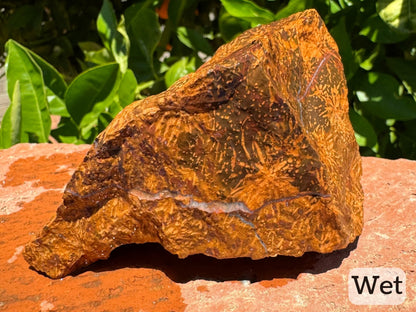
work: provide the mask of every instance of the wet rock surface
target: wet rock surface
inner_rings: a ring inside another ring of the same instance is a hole
[[[416,275],[414,267],[416,260],[415,243],[416,233],[416,162],[407,160],[388,160],[364,157],[362,183],[365,195],[364,206],[364,226],[362,235],[345,249],[326,254],[309,252],[300,257],[279,256],[255,260],[247,258],[226,259],[222,260],[200,255],[196,255],[181,259],[165,250],[158,244],[125,245],[114,250],[108,260],[97,262],[76,273],[54,280],[36,271],[24,260],[22,253],[25,243],[35,238],[40,228],[55,216],[57,208],[62,201],[63,189],[90,147],[61,144],[19,144],[7,150],[0,150],[0,275],[0,311],[115,311],[184,311],[188,312],[231,311],[409,311],[416,310]],[[406,273],[407,285],[407,300],[400,306],[354,306],[348,300],[347,281],[349,270],[362,267],[399,267]]]
[[[22,252],[31,266],[53,278],[61,277],[101,259],[106,259],[116,247],[127,244],[160,243],[166,250],[183,258],[195,254],[202,254],[221,259],[243,257],[258,259],[280,255],[299,256],[308,251],[327,253],[347,247],[362,232],[362,209],[363,194],[360,183],[361,161],[348,115],[347,89],[340,57],[336,45],[316,11],[308,10],[275,23],[247,31],[230,43],[221,47],[214,56],[195,73],[182,78],[167,91],[127,106],[99,136],[68,183],[56,216]]]

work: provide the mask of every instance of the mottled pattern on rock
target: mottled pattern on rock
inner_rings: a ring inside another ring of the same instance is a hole
[[[353,131],[348,116],[347,88],[337,47],[316,11],[308,10],[277,22],[249,30],[230,43],[221,47],[214,56],[195,73],[182,78],[167,91],[127,106],[99,136],[67,186],[55,219],[46,226],[35,240],[25,247],[24,258],[36,269],[56,278],[109,256],[112,250],[123,244],[153,242],[161,243],[166,250],[182,258],[199,253],[219,258],[249,257],[255,259],[279,255],[299,256],[308,251],[327,253],[347,246],[361,233],[363,196],[360,183],[361,163]]]
[[[364,228],[359,240],[346,249],[327,254],[308,253],[298,258],[281,256],[256,260],[245,258],[220,260],[200,255],[179,259],[156,244],[130,245],[117,248],[106,261],[100,261],[88,267],[86,271],[54,281],[30,268],[22,255],[24,244],[34,237],[39,228],[54,216],[62,196],[62,181],[58,180],[50,189],[41,191],[32,182],[52,181],[64,166],[70,172],[75,170],[88,148],[64,144],[54,145],[42,144],[36,145],[20,144],[8,150],[0,150],[0,181],[6,182],[24,175],[30,180],[25,182],[27,192],[41,192],[35,199],[21,197],[12,191],[15,186],[3,187],[4,183],[0,184],[0,202],[20,207],[19,211],[0,216],[0,311],[30,312],[35,311],[83,311],[106,312],[135,311],[180,312],[240,311],[244,312],[259,311],[269,312],[282,311],[416,311],[416,272],[414,268],[416,261],[416,191],[416,162],[401,159],[396,161],[363,157],[363,175],[362,182],[365,193],[364,208]],[[348,301],[347,278],[350,269],[358,267],[397,267],[405,270],[407,282],[407,298],[401,306],[354,306]],[[33,168],[45,168],[35,173]]]

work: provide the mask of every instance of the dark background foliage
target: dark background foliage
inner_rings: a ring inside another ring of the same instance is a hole
[[[211,56],[218,47],[248,28],[282,18],[308,8],[316,8],[339,46],[349,87],[350,118],[354,127],[361,154],[392,158],[416,158],[416,1],[302,0],[281,1],[265,0],[180,0],[104,1],[98,0],[84,1],[20,0],[22,1],[0,1],[0,67],[6,63],[6,46],[8,46],[10,64],[30,64],[43,82],[44,93],[35,95],[26,95],[24,81],[15,73],[8,75],[9,93],[13,107],[1,125],[2,148],[23,141],[43,141],[39,131],[51,135],[60,142],[91,143],[95,137],[130,100],[138,99],[163,91],[181,76],[193,71]],[[16,126],[16,117],[21,124],[33,117],[31,113],[35,108],[43,113],[38,119],[41,130]],[[25,96],[44,99],[45,103],[31,109],[23,100]],[[61,115],[59,128],[51,131],[47,119],[50,114]],[[87,84],[91,80],[106,87],[97,91],[93,102]],[[32,51],[57,68],[57,73],[32,55]],[[64,81],[52,86],[61,74]],[[16,94],[21,94],[18,102]]]

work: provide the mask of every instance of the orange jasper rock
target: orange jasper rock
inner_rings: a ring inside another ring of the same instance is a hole
[[[181,258],[200,253],[218,258],[247,257],[257,259],[279,255],[299,256],[308,251],[327,253],[345,247],[361,233],[363,193],[360,183],[361,162],[353,131],[348,116],[347,88],[340,57],[336,45],[316,11],[309,10],[273,23],[248,30],[231,42],[220,47],[214,57],[194,73],[182,78],[166,91],[127,106],[98,137],[68,184],[56,216],[24,250],[24,257],[34,268],[54,278],[62,277],[99,259],[107,259],[112,250],[123,244],[157,242]]]

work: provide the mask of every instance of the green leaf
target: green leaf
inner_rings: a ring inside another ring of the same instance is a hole
[[[330,0],[329,1],[328,5],[329,7],[330,13],[333,14],[337,13],[342,10],[341,9],[341,8],[337,2],[338,1]]]
[[[188,57],[184,57],[180,59],[180,60],[173,64],[167,72],[165,76],[165,82],[167,87],[170,87],[175,81],[189,73],[194,72],[196,69],[195,62],[195,58],[193,58],[189,59]]]
[[[351,46],[350,39],[349,35],[346,29],[345,21],[345,17],[341,17],[338,22],[336,26],[332,28],[330,32],[336,41],[339,48],[340,53],[344,67],[345,73],[347,80],[351,78],[355,73],[359,66],[355,58],[355,54],[354,54]]]
[[[109,0],[104,0],[97,21],[97,29],[104,45],[112,54],[114,58],[120,65],[120,71],[125,72],[127,68],[130,42],[126,32],[124,22],[123,16],[119,25],[118,26],[115,13],[111,3]]]
[[[49,109],[50,114],[52,115],[56,115],[65,117],[69,117],[70,116],[66,108],[65,102],[53,92],[52,91],[52,90],[47,87],[46,88],[46,93]]]
[[[63,116],[69,116],[64,101],[63,103],[63,98],[66,92],[67,86],[61,74],[51,65],[39,56],[30,50],[20,46],[35,62],[39,67],[41,71],[50,114],[58,115]]]
[[[118,92],[119,103],[122,108],[126,107],[128,105],[134,101],[135,97],[135,91],[137,86],[137,82],[133,72],[129,69],[122,78]]]
[[[290,16],[290,15],[304,10],[308,8],[312,7],[312,1],[308,0],[298,1],[300,0],[290,0],[288,4],[282,9],[277,12],[274,18],[276,20],[277,20]]]
[[[14,93],[12,97],[12,100],[2,120],[0,131],[0,148],[7,148],[22,141],[22,130],[21,111],[22,111],[20,95],[20,87],[19,80],[16,80],[14,88]]]
[[[360,146],[365,146],[371,148],[375,148],[377,144],[377,135],[369,121],[364,117],[357,113],[354,109],[349,109],[349,116],[354,129],[357,142]]]
[[[55,94],[62,99],[63,99],[67,88],[67,84],[62,76],[54,67],[39,56],[33,52],[28,49],[26,50],[40,68],[42,72],[43,80],[46,87]]]
[[[197,52],[200,51],[208,55],[212,55],[213,54],[213,50],[210,44],[207,39],[204,38],[202,34],[195,30],[189,28],[183,27],[179,27],[177,30],[178,37],[181,42],[186,46],[192,49]]]
[[[359,85],[356,86],[355,92],[363,108],[367,111],[381,118],[385,119],[408,120],[416,118],[416,103],[411,96],[399,96],[400,83],[392,76],[382,73],[370,72],[361,80]]]
[[[50,64],[38,55],[32,51],[26,48],[15,41],[12,42],[17,45],[18,45],[20,49],[24,50],[24,52],[30,55],[33,60],[39,67],[41,69],[44,83],[47,87],[59,97],[63,98],[66,91],[67,85],[62,75]]]
[[[51,114],[62,116],[69,116],[65,104],[63,100],[67,87],[66,83],[63,78],[61,74],[51,65],[39,56],[33,52],[26,48],[22,47],[34,60],[41,70],[44,84],[45,84],[45,90],[50,113]]]
[[[379,43],[394,43],[402,41],[408,38],[408,35],[397,31],[390,27],[376,14],[371,16],[364,22],[363,27],[359,34],[368,37],[372,42]]]
[[[86,62],[89,62],[98,65],[102,65],[107,63],[114,62],[115,60],[110,51],[97,44],[94,42],[81,42],[77,44],[79,45],[79,46],[83,52],[85,59]]]
[[[134,3],[127,8],[124,12],[124,15],[126,19],[126,25],[128,24],[127,20],[128,21],[133,19],[137,12],[145,8],[152,8],[154,3],[155,3],[155,0],[141,0],[138,2]],[[183,1],[186,2],[187,0]],[[170,0],[172,1],[174,0]],[[181,1],[183,0],[179,0]]]
[[[412,93],[416,102],[416,60],[407,60],[399,58],[387,58],[386,60],[387,64],[391,71],[392,71],[401,79],[403,84],[406,88],[410,95]]]
[[[114,101],[108,108],[108,114],[113,118],[125,107],[133,102],[135,98],[136,94],[137,82],[133,72],[129,68],[121,79],[119,87],[116,94],[114,94]]]
[[[84,72],[75,78],[69,86],[65,95],[65,100],[68,112],[76,123],[76,124],[80,124],[86,114],[92,111],[96,105],[104,102],[104,106],[106,106],[108,101],[113,100],[108,98],[116,86],[118,90],[117,80],[119,79],[119,66],[117,62],[109,64],[95,67]]]
[[[122,75],[120,71],[119,71],[115,80],[112,86],[110,86],[110,91],[107,97],[103,100],[94,104],[91,111],[84,115],[79,125],[80,131],[80,137],[86,142],[91,143],[95,138],[95,136],[104,129],[100,129],[100,121],[99,119],[102,114],[107,114],[114,113],[114,116],[120,111],[118,107],[114,110],[114,104],[120,106],[119,101],[119,92],[120,84],[122,79]]]
[[[231,15],[226,11],[222,9],[220,14],[219,21],[219,27],[222,38],[227,42],[235,38],[237,35],[250,28],[250,23],[241,19],[235,17]]]
[[[100,37],[105,47],[110,51],[112,50],[112,43],[115,38],[117,29],[117,22],[115,13],[112,5],[109,0],[104,0],[100,11],[97,20],[97,29]]]
[[[101,132],[109,125],[113,118],[114,117],[107,113],[103,113],[99,115],[98,119],[98,123],[97,130],[99,134]]]
[[[51,131],[51,135],[60,142],[65,143],[72,144],[76,144],[85,143],[85,141],[80,141],[78,138],[78,128],[77,126],[72,119],[67,117],[62,117],[64,118],[61,118],[60,122],[57,128]]]
[[[27,51],[33,58],[42,71],[43,80],[45,85],[45,90],[50,114],[69,117],[69,113],[66,109],[66,106],[63,100],[67,87],[67,85],[62,76],[54,67],[44,60],[39,56],[33,52],[27,49]]]
[[[41,69],[45,86],[45,90],[50,114],[69,117],[69,114],[66,108],[65,102],[63,100],[67,87],[66,83],[63,78],[61,74],[51,65],[40,57],[31,51],[27,50],[36,62]]]
[[[127,32],[131,40],[131,46],[129,60],[129,66],[135,74],[138,81],[141,82],[151,80],[157,77],[153,64],[153,55],[161,36],[160,27],[157,14],[152,10],[145,7],[142,7],[135,12],[130,11],[128,15],[126,11],[126,26]]]
[[[380,44],[377,44],[373,50],[367,50],[363,49],[357,52],[354,52],[360,54],[361,51],[365,53],[368,52],[370,53],[367,55],[361,55],[360,58],[361,58],[360,67],[367,71],[368,71],[372,70],[377,60],[382,58],[384,62],[385,50],[384,45]]]
[[[6,72],[9,98],[13,104],[21,107],[19,108],[9,108],[15,112],[9,115],[14,118],[16,115],[16,111],[20,111],[21,120],[20,131],[20,142],[48,142],[48,138],[51,125],[45,88],[41,69],[36,62],[28,50],[13,40],[9,40],[6,45],[8,53],[6,61]],[[12,122],[12,128],[2,127],[2,132],[10,132],[17,133],[13,129],[17,124]],[[19,100],[13,97],[19,95]],[[19,87],[19,91],[14,89]]]
[[[377,0],[376,3],[377,11],[382,20],[388,24],[392,27],[400,31],[405,33],[416,32],[416,0]]]
[[[130,40],[127,33],[124,16],[122,14],[120,22],[117,27],[117,31],[115,39],[112,46],[112,52],[116,61],[120,64],[120,72],[125,73],[128,67],[128,59],[130,48]]]
[[[261,24],[266,24],[271,22],[275,20],[274,14],[268,10],[263,8],[259,6],[253,2],[248,0],[221,0],[221,2],[228,13],[233,16],[244,20],[251,23],[252,27]]]
[[[97,51],[83,51],[86,63],[87,61],[96,65],[102,65],[116,61],[115,60],[113,56],[112,56],[106,48],[103,48]]]
[[[156,81],[154,80],[150,80],[152,81],[148,81],[139,83],[138,84],[135,91],[136,97],[136,98],[141,99],[147,98],[148,94],[144,94],[146,91],[152,88],[153,88],[156,83]]]

